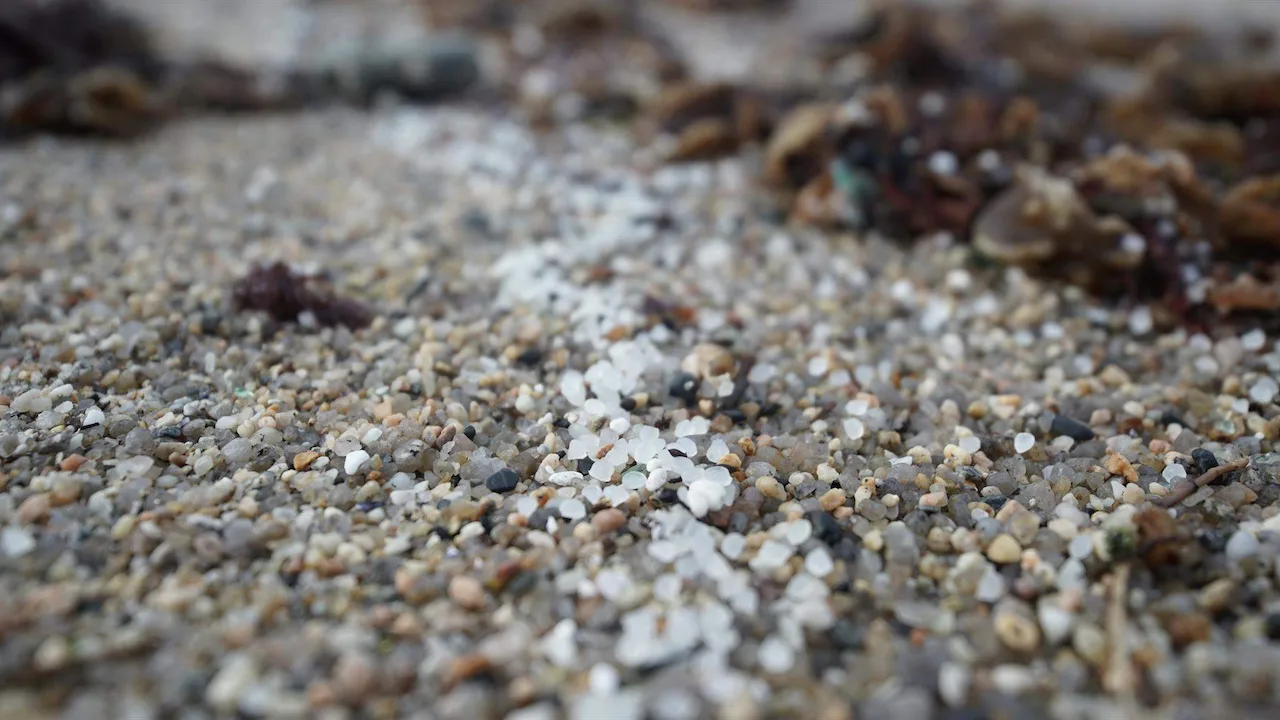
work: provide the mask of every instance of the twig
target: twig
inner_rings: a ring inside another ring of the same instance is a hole
[[[1174,487],[1169,495],[1157,504],[1165,508],[1170,508],[1179,504],[1201,487],[1209,484],[1228,473],[1248,467],[1250,462],[1249,458],[1245,458],[1213,467],[1195,479],[1185,479]]]
[[[1128,584],[1130,567],[1127,562],[1117,567],[1111,581],[1110,596],[1106,621],[1110,652],[1103,680],[1104,689],[1115,694],[1122,700],[1132,700],[1135,692],[1136,677],[1129,654],[1126,635],[1127,619]]]

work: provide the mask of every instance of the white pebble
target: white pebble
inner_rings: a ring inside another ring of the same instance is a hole
[[[805,559],[805,567],[806,571],[818,578],[824,578],[834,570],[834,563],[828,552],[822,547],[817,547],[808,554]]]
[[[583,518],[586,512],[585,507],[582,501],[575,498],[571,498],[560,504],[559,509],[560,515],[565,519],[571,521]]]
[[[1226,546],[1225,551],[1228,558],[1237,561],[1256,555],[1261,545],[1251,531],[1245,530],[1239,530],[1231,537]]]
[[[808,520],[800,519],[790,523],[786,532],[786,540],[794,546],[799,546],[808,540],[812,535],[812,525]]]
[[[1021,432],[1016,435],[1014,439],[1014,449],[1019,454],[1024,454],[1030,450],[1035,445],[1035,438],[1031,433]]]
[[[770,539],[764,542],[754,558],[750,561],[749,565],[754,572],[761,573],[772,572],[783,565],[791,558],[793,551],[792,546]]]
[[[870,408],[869,401],[862,399],[855,399],[848,402],[845,407],[846,414],[853,416],[861,416],[867,414]]]
[[[967,667],[956,662],[946,661],[939,667],[938,688],[939,695],[948,706],[955,708],[961,707],[967,702],[971,680],[971,673]]]
[[[581,407],[586,401],[586,389],[583,376],[580,372],[570,370],[564,373],[561,378],[560,387],[561,393],[572,406],[577,407]]]
[[[1185,467],[1181,464],[1175,462],[1168,465],[1163,469],[1162,476],[1166,481],[1173,482],[1180,479],[1186,478],[1187,475]]]
[[[745,547],[745,537],[738,533],[728,533],[721,542],[721,551],[725,557],[731,560],[735,560],[740,557]]]
[[[1084,560],[1091,556],[1094,544],[1092,536],[1088,534],[1080,534],[1073,538],[1069,544],[1068,549],[1069,558],[1079,560]]]
[[[1250,399],[1261,405],[1270,404],[1280,390],[1280,385],[1278,385],[1275,379],[1268,375],[1264,375],[1256,381],[1249,391]]]
[[[94,406],[85,411],[82,427],[88,427],[102,424],[105,420],[105,416],[102,410]]]
[[[795,663],[795,651],[782,640],[775,636],[770,636],[761,643],[758,652],[760,667],[768,673],[784,673],[789,671]]]
[[[619,674],[613,666],[606,663],[598,663],[589,671],[589,685],[591,692],[606,695],[611,695],[617,692],[620,684]]]
[[[348,453],[344,459],[344,471],[349,475],[356,473],[370,458],[370,454],[361,448]]]
[[[1241,345],[1244,350],[1254,352],[1262,350],[1266,342],[1266,335],[1264,331],[1260,329],[1254,329],[1241,336]]]
[[[583,480],[583,475],[575,471],[562,471],[554,473],[548,477],[547,482],[554,485],[562,486],[575,485]]]
[[[20,528],[12,527],[7,527],[0,531],[0,552],[9,557],[19,557],[27,554],[35,548],[36,542],[29,532]]]
[[[852,417],[844,420],[843,425],[846,434],[850,440],[860,440],[864,435],[865,431],[865,427],[863,422],[857,418]]]
[[[362,444],[366,445],[370,445],[378,441],[384,432],[379,428],[375,427],[365,433],[361,440]]]
[[[519,514],[527,518],[533,514],[538,508],[539,504],[537,499],[527,495],[519,498],[516,505],[516,509]]]
[[[706,453],[706,457],[709,462],[715,463],[719,463],[730,453],[727,445],[722,439],[716,439],[710,445]]]

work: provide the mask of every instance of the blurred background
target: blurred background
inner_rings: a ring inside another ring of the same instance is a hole
[[[112,5],[138,13],[158,29],[164,48],[175,53],[213,54],[229,61],[247,63],[284,63],[314,58],[322,49],[316,43],[337,36],[390,40],[426,32],[429,27],[452,24],[483,7],[505,6],[513,12],[539,5],[591,4],[590,0],[410,0],[108,0]],[[608,0],[594,4],[636,7],[701,59],[696,63],[701,73],[723,74],[744,69],[782,37],[815,28],[853,22],[872,3],[868,0],[792,0],[788,2],[749,0]],[[1063,16],[1150,26],[1179,21],[1208,26],[1242,23],[1271,27],[1280,26],[1280,2],[1266,0],[998,0],[1004,7],[1041,9]],[[703,12],[707,7],[733,7],[732,15]],[[955,5],[967,0],[922,0],[931,5]]]

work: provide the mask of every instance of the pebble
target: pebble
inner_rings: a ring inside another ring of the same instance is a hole
[[[615,508],[607,508],[596,513],[592,518],[592,523],[598,532],[603,535],[615,532],[624,526],[627,520],[626,516],[622,511]]]
[[[1038,649],[1041,642],[1040,630],[1036,623],[1018,612],[1008,610],[997,612],[994,618],[994,627],[997,636],[1004,645],[1017,652],[1029,653]]]
[[[321,453],[314,451],[304,451],[296,454],[293,459],[293,465],[294,469],[300,472],[309,469],[315,461],[321,457]]]
[[[1024,454],[1030,450],[1035,444],[1035,437],[1029,433],[1023,432],[1017,434],[1014,439],[1014,445],[1015,451],[1019,454]]]
[[[948,495],[944,492],[930,492],[921,496],[919,502],[920,507],[925,508],[937,509],[946,507],[948,502]]]
[[[35,549],[36,541],[30,532],[21,528],[13,527],[0,528],[0,551],[7,557],[15,558],[23,556]]]
[[[824,493],[819,499],[819,504],[822,509],[827,512],[832,512],[846,503],[847,497],[845,491],[839,488],[834,488]]]
[[[938,692],[944,703],[951,708],[959,708],[964,706],[967,701],[972,680],[972,672],[962,664],[951,661],[945,661],[939,666],[938,679]]]
[[[47,518],[53,506],[51,495],[47,493],[36,493],[25,499],[17,509],[16,517],[21,524],[32,524],[40,522]]]
[[[1020,561],[1022,548],[1014,537],[1006,533],[1000,533],[988,546],[986,552],[987,557],[993,562],[1000,564],[1012,564]]]
[[[844,419],[843,424],[846,436],[851,440],[856,441],[862,439],[865,433],[865,425],[861,419],[854,417]]]
[[[362,449],[356,449],[347,454],[344,458],[344,472],[348,475],[352,475],[358,472],[370,459],[370,454],[366,451]]]
[[[1075,419],[1062,415],[1054,415],[1051,422],[1049,432],[1054,435],[1065,436],[1077,442],[1084,442],[1095,438],[1095,432],[1087,425]]]
[[[249,686],[259,678],[259,666],[253,658],[246,654],[234,654],[223,659],[222,667],[209,683],[204,694],[206,702],[218,711],[229,714],[235,710],[240,699]]]
[[[1056,645],[1066,640],[1071,633],[1074,618],[1072,614],[1049,602],[1041,600],[1037,608],[1037,615],[1044,638],[1050,645]]]
[[[1252,532],[1245,530],[1238,530],[1231,537],[1226,546],[1225,551],[1228,558],[1237,561],[1252,557],[1260,551],[1260,544]]]
[[[460,607],[467,610],[478,611],[484,608],[486,603],[486,594],[483,586],[479,580],[467,575],[459,575],[452,578],[448,586],[448,594],[451,600]]]
[[[767,497],[781,501],[787,500],[787,493],[785,488],[780,484],[776,478],[766,475],[757,479],[755,485],[758,490]]]
[[[507,493],[515,490],[520,481],[520,476],[512,470],[507,468],[504,468],[486,477],[485,485],[491,491],[497,493]]]

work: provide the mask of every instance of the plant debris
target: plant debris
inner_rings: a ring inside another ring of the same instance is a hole
[[[312,322],[322,328],[341,325],[355,330],[368,326],[373,318],[373,311],[361,302],[336,296],[328,283],[319,277],[303,275],[295,272],[281,261],[267,266],[257,266],[235,284],[232,299],[237,310],[265,312],[277,322],[299,323]]]

